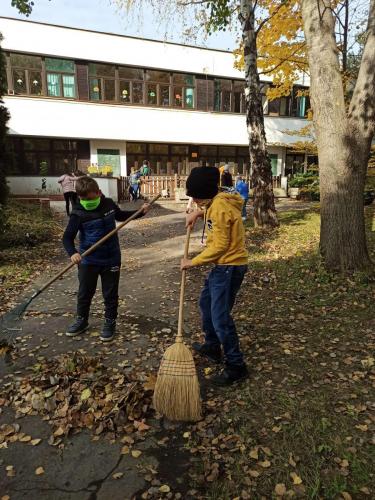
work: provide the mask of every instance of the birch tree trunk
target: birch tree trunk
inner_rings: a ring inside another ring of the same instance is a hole
[[[252,172],[251,180],[254,192],[254,218],[256,226],[263,226],[274,227],[278,225],[273,193],[271,164],[266,147],[266,140],[263,111],[257,62],[257,51],[254,6],[252,0],[241,0],[239,16],[242,29],[242,38],[244,53],[245,74],[246,82],[245,94],[246,106],[246,121],[249,139],[250,164]]]
[[[335,23],[330,0],[302,0],[302,11],[305,35],[308,48],[311,84],[310,91],[318,149],[320,182],[321,218],[320,250],[326,266],[330,270],[339,270],[362,269],[369,266],[370,262],[366,243],[363,196],[367,165],[374,130],[375,104],[375,0],[371,0],[368,33],[360,70],[349,111],[345,109],[344,91],[335,36]]]

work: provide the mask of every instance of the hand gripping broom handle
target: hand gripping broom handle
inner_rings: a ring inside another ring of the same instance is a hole
[[[116,228],[111,231],[89,248],[85,252],[81,254],[81,257],[84,257],[90,254],[106,241],[123,228],[123,227],[136,218],[142,213],[142,208],[137,211],[125,221],[119,224]],[[53,277],[38,290],[32,295],[31,299],[34,299],[36,297],[52,284],[69,270],[77,264],[71,263],[61,271]],[[161,194],[160,193],[152,199],[149,203],[151,205],[153,204],[160,198]]]
[[[186,269],[182,270],[181,281],[180,295],[179,306],[178,327],[178,331],[176,339],[176,342],[183,342],[183,322],[184,300],[185,289],[186,277]],[[186,236],[184,252],[184,258],[188,258],[189,245],[190,241],[191,228],[192,227],[188,226]]]

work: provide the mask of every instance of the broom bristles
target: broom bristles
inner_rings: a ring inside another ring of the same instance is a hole
[[[159,370],[154,392],[153,403],[156,410],[170,420],[175,421],[197,421],[201,419],[201,406],[200,389],[198,379],[192,354],[188,347],[182,342],[176,342],[165,351]]]

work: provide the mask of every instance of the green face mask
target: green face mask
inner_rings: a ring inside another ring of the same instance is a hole
[[[101,199],[99,195],[98,197],[91,200],[84,200],[80,199],[80,203],[83,207],[86,210],[90,211],[91,210],[95,210],[99,205]]]

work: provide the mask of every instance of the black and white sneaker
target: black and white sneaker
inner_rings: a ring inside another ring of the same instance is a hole
[[[66,332],[66,336],[72,337],[76,336],[82,333],[87,330],[89,326],[87,318],[82,318],[84,317],[77,316],[76,320],[72,325],[71,324]]]
[[[112,340],[115,334],[116,328],[116,321],[115,319],[111,319],[105,318],[104,323],[100,337],[100,339],[104,342],[108,342]]]

